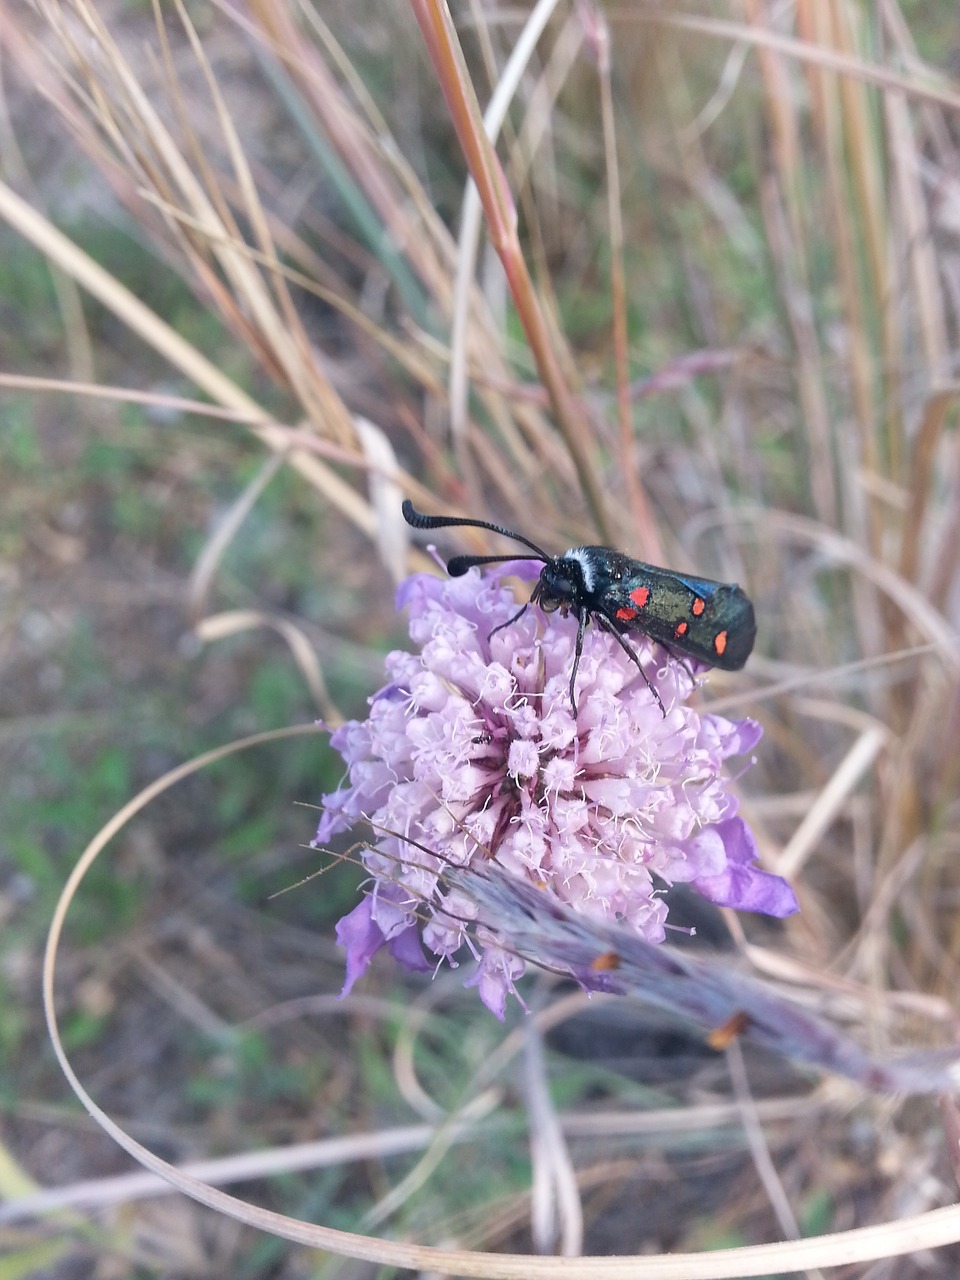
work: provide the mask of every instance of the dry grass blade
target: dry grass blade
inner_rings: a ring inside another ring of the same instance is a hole
[[[287,442],[284,434],[273,426],[271,416],[190,344],[121,284],[5,185],[0,184],[0,216],[120,318],[124,323],[216,401],[251,423],[251,430],[270,448],[285,450]],[[290,453],[290,465],[296,469],[364,532],[373,533],[373,517],[353,490],[331,470],[300,449]]]
[[[481,232],[482,206],[478,187],[472,178],[467,183],[461,212],[451,338],[450,400],[451,404],[451,429],[455,440],[461,439],[465,433],[467,421],[469,378],[468,362],[473,282]],[[540,0],[526,24],[521,39],[517,42],[484,115],[483,126],[490,143],[496,143],[520,79],[548,22],[556,7],[556,0]]]
[[[377,542],[382,560],[396,585],[403,579],[408,561],[409,530],[401,516],[401,505],[406,493],[395,478],[400,472],[395,452],[386,433],[380,427],[363,417],[357,416],[355,426],[370,469],[370,504],[377,521]]]
[[[831,824],[853,790],[872,767],[876,758],[888,740],[888,731],[882,726],[875,725],[864,730],[831,776],[827,785],[811,807],[803,821],[795,830],[789,842],[777,860],[777,872],[792,880],[796,876],[824,833]]]
[[[637,7],[625,13],[615,11],[615,16],[624,20],[658,24],[716,38],[729,43],[743,41],[758,48],[767,48],[787,55],[801,65],[808,63],[824,70],[840,73],[884,89],[902,90],[912,98],[960,111],[960,95],[943,76],[938,76],[928,64],[917,70],[923,74],[905,76],[861,58],[845,54],[812,40],[794,39],[769,29],[759,30],[734,21],[644,9]]]
[[[626,282],[624,268],[624,235],[621,187],[611,75],[610,31],[602,13],[595,14],[594,44],[598,66],[601,112],[604,142],[611,261],[610,274],[611,303],[613,315],[613,354],[615,369],[620,441],[620,463],[625,480],[626,498],[632,525],[637,530],[636,537],[646,556],[657,563],[662,557],[660,540],[647,499],[633,464],[633,430],[630,386]]]
[[[197,623],[206,609],[213,581],[219,566],[231,543],[263,493],[281,468],[285,459],[284,454],[276,453],[269,458],[233,503],[197,558],[191,575],[188,593],[188,609],[192,620]]]
[[[559,427],[574,462],[595,525],[602,539],[609,543],[612,538],[594,462],[588,450],[583,427],[583,417],[567,384],[517,237],[516,216],[499,161],[488,140],[456,33],[445,9],[433,0],[413,0],[412,5],[436,70],[450,114],[487,217],[491,241],[501,259],[515,305],[543,383],[551,399]]]
[[[331,699],[315,649],[300,628],[287,619],[252,610],[236,610],[230,612],[206,616],[195,625],[195,633],[200,641],[209,643],[237,634],[264,627],[271,629],[285,640],[297,667],[304,679],[325,726],[331,730],[343,723],[344,717]]]
[[[578,1257],[583,1247],[583,1210],[571,1155],[563,1137],[560,1123],[550,1095],[542,1044],[537,1026],[532,1022],[526,1027],[525,1060],[525,1079],[530,1117],[530,1136],[532,1175],[531,1202],[532,1229],[535,1248],[540,1253],[557,1253],[565,1257]]]
[[[79,76],[87,81],[96,127],[117,146],[120,163],[129,165],[128,177],[154,194],[162,207],[181,211],[166,222],[209,292],[219,302],[229,324],[257,347],[263,360],[286,381],[325,436],[340,444],[355,440],[351,416],[311,356],[305,336],[290,326],[295,314],[279,277],[263,279],[208,165],[191,163],[204,149],[189,131],[189,111],[178,99],[175,81],[169,89],[187,131],[186,151],[181,150],[93,6],[78,0],[69,7],[89,36],[83,51],[70,33],[60,6],[43,6]],[[220,403],[269,422],[269,416],[135,298],[8,192],[4,192],[1,213],[166,357]],[[217,119],[243,195],[245,212],[258,232],[268,262],[275,258],[265,219],[233,125],[186,14],[180,11],[186,33],[212,93]],[[373,532],[374,521],[360,499],[327,468],[299,454],[290,463],[364,531]],[[270,447],[281,447],[267,424],[257,431]],[[272,301],[270,287],[280,285],[281,311]],[[230,288],[226,290],[212,267],[216,262]],[[204,190],[200,177],[206,177],[210,194]]]

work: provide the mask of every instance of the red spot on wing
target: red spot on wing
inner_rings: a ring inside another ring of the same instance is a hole
[[[726,630],[722,630],[716,635],[713,642],[715,650],[719,655],[723,655],[727,646],[728,634]]]
[[[637,607],[639,609],[644,608],[649,601],[650,593],[648,587],[641,587],[635,589],[629,593],[629,597]]]
[[[636,618],[637,614],[637,610],[629,607],[622,607],[617,610],[616,614],[616,618],[623,621],[630,621]]]
[[[680,639],[688,632],[688,625],[685,621],[681,621],[675,628],[675,638]]]
[[[694,599],[691,609],[691,611],[696,618],[702,615],[706,607],[705,601],[702,598],[698,597]]]

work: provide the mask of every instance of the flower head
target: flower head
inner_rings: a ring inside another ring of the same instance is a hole
[[[453,964],[477,905],[440,878],[445,867],[495,862],[506,875],[541,887],[584,916],[624,925],[651,943],[664,939],[667,909],[657,886],[685,881],[713,903],[783,916],[798,908],[787,882],[756,867],[757,848],[720,771],[726,758],[752,750],[762,731],[755,722],[699,713],[683,703],[694,685],[689,671],[641,635],[629,637],[668,714],[614,638],[594,626],[587,630],[577,681],[577,717],[568,696],[576,630],[575,619],[548,618],[533,606],[501,630],[517,614],[517,600],[501,580],[508,575],[533,580],[541,568],[536,562],[518,561],[481,575],[476,569],[455,580],[416,574],[399,587],[398,606],[409,609],[410,635],[419,652],[392,651],[385,660],[390,681],[372,700],[367,720],[346,723],[330,739],[346,761],[350,783],[326,798],[317,844],[366,818],[378,836],[363,858],[373,880],[368,897],[338,925],[338,939],[347,951],[347,991],[382,945],[411,967],[430,968],[419,946]],[[480,960],[475,982],[483,1000],[498,1016],[525,963],[510,951],[510,940],[485,921],[469,939]]]

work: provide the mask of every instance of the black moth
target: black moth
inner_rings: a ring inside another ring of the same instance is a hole
[[[530,599],[546,612],[574,613],[579,621],[569,690],[573,716],[577,717],[576,680],[588,620],[610,633],[636,666],[665,716],[666,711],[658,691],[649,679],[634,648],[623,637],[632,630],[648,636],[672,652],[727,670],[741,670],[752,650],[756,631],[753,605],[738,585],[678,574],[629,557],[605,546],[579,546],[552,557],[524,536],[485,521],[448,516],[427,516],[416,511],[408,499],[401,506],[407,524],[422,530],[466,526],[486,529],[524,544],[544,566]],[[450,576],[460,577],[472,567],[514,559],[508,555],[457,555],[446,564]],[[515,623],[526,610],[526,603],[511,619],[495,628],[491,635]]]

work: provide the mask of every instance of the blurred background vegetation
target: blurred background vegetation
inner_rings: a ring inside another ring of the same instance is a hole
[[[746,925],[823,1006],[842,1012],[873,1045],[949,1042],[956,995],[960,825],[960,453],[957,436],[960,281],[960,25],[954,0],[759,0],[598,7],[557,3],[513,86],[497,148],[518,213],[518,240],[466,262],[463,150],[415,15],[430,0],[250,0],[244,5],[134,0],[0,0],[3,71],[0,123],[0,590],[1,596],[0,1053],[4,1197],[129,1170],[129,1160],[73,1106],[47,1041],[38,992],[44,933],[63,882],[88,839],[138,789],[196,753],[259,730],[361,714],[405,628],[392,605],[396,578],[424,561],[408,548],[398,499],[501,521],[558,550],[579,540],[609,541],[641,558],[743,583],[758,607],[758,648],[745,674],[712,677],[706,697],[729,712],[761,718],[767,734],[741,790],[768,865],[794,881],[804,913],[776,933]],[[349,866],[271,899],[318,868],[312,806],[342,770],[321,733],[252,749],[183,782],[134,819],[91,872],[70,915],[59,980],[66,1041],[93,1095],[145,1143],[175,1162],[431,1121],[470,1100],[475,1071],[507,1034],[454,979],[419,985],[377,965],[351,1004],[330,1004],[343,979],[332,926],[354,901],[359,874]],[[649,1111],[730,1102],[725,1061],[639,1009],[557,1031],[547,1070],[569,1130],[584,1208],[586,1253],[680,1250],[775,1238],[784,1232],[737,1123],[630,1128]],[[761,1061],[752,1076],[772,1153],[801,1231],[835,1230],[952,1202],[956,1189],[932,1104],[896,1107]],[[366,1156],[240,1186],[250,1197],[311,1221],[494,1249],[529,1249],[530,1158],[521,1086],[506,1069],[493,1122],[386,1213],[362,1218],[420,1159]],[[134,1202],[119,1189],[94,1210],[4,1227],[5,1275],[375,1275],[238,1227],[178,1197]],[[453,15],[480,104],[491,101],[533,9],[458,4]],[[955,1275],[960,1256],[946,1249],[869,1275]],[[590,1117],[622,1115],[614,1138]]]

